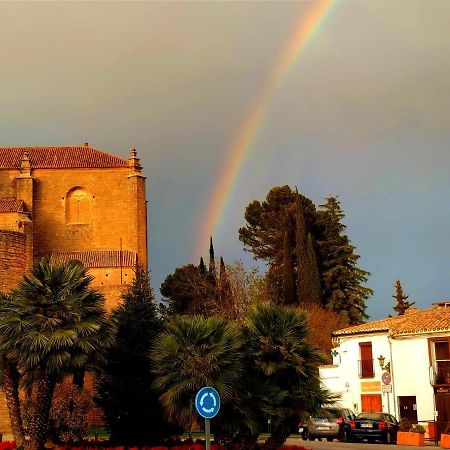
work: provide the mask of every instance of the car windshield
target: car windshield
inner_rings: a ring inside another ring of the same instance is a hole
[[[378,420],[382,418],[382,414],[380,413],[360,413],[357,417],[357,419],[365,419],[374,420]]]
[[[322,414],[319,414],[314,417],[317,419],[323,419],[336,418],[341,416],[341,414],[339,410],[335,409],[324,409]]]

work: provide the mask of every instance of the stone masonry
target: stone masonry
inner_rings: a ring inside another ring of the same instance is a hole
[[[117,157],[94,148],[87,143],[81,146],[53,147],[0,147],[0,291],[7,292],[17,285],[23,275],[37,259],[50,254],[60,262],[72,259],[80,260],[90,271],[94,278],[93,286],[105,295],[107,309],[117,306],[124,288],[133,280],[135,266],[139,263],[147,269],[147,209],[145,179],[136,151],[132,149],[128,160]],[[0,431],[9,432],[9,423],[3,397],[0,395]]]

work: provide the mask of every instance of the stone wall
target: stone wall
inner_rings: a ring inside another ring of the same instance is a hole
[[[26,245],[26,236],[24,233],[5,230],[0,230],[0,290],[5,292],[16,286],[26,271],[27,265],[27,259],[26,254],[27,250]]]
[[[54,252],[101,250],[120,250],[122,240],[122,250],[146,253],[146,249],[138,245],[136,237],[137,227],[133,226],[136,218],[136,201],[142,202],[145,209],[145,197],[136,195],[135,189],[131,187],[128,177],[129,168],[109,169],[37,169],[32,172],[35,182],[32,218],[34,238],[34,257],[38,258]],[[80,200],[79,206],[84,210],[80,212],[79,219],[72,213],[74,197]],[[146,255],[142,254],[138,256],[140,261],[146,261]]]

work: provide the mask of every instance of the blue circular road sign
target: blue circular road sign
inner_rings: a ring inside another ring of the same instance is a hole
[[[220,397],[216,389],[209,387],[204,387],[197,392],[195,399],[195,405],[198,412],[201,416],[207,419],[210,419],[216,416],[220,408]]]

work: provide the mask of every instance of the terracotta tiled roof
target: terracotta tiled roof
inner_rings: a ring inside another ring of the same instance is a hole
[[[53,258],[58,262],[62,263],[71,260],[76,260],[80,261],[88,268],[120,267],[134,267],[137,261],[137,257],[136,253],[128,250],[123,251],[115,250],[99,250],[95,251],[85,251],[63,252],[56,252],[52,254]]]
[[[84,146],[44,147],[0,147],[0,169],[16,169],[20,168],[21,159],[25,155],[29,158],[32,169],[43,168],[105,168],[128,167],[128,161],[96,149],[86,145]]]
[[[339,330],[333,333],[334,336],[354,335],[378,332],[386,332],[392,335],[400,335],[417,334],[441,331],[450,331],[450,307],[441,307],[436,307],[424,310],[418,310],[411,308],[405,315],[397,316],[350,327]]]
[[[14,198],[0,198],[0,212],[6,213],[11,212],[24,212],[24,203],[22,200],[18,200]]]

